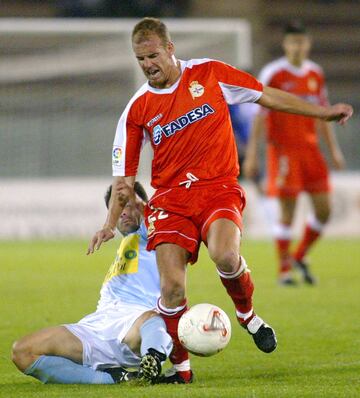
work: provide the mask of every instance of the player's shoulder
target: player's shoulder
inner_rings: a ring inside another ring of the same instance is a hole
[[[228,64],[222,61],[216,59],[208,58],[199,58],[197,59],[191,59],[186,61],[182,61],[181,60],[183,69],[206,68],[219,68],[228,66]]]
[[[143,105],[146,98],[146,95],[149,91],[149,86],[147,82],[146,82],[138,89],[128,102],[127,105],[124,110],[123,115],[128,115],[130,111],[131,112],[135,112],[134,111],[143,109]]]
[[[149,90],[149,87],[148,82],[146,82],[137,90],[131,98],[128,104],[132,104],[133,103],[139,99],[143,98]]]
[[[206,66],[206,65],[215,60],[208,58],[197,58],[195,59],[191,59],[183,61],[181,61],[183,68],[186,68],[191,69],[198,66]]]
[[[264,84],[268,84],[275,75],[285,70],[286,70],[288,62],[287,61],[285,57],[281,57],[266,64],[260,71],[259,76],[259,80]]]
[[[323,69],[319,64],[309,59],[304,62],[304,64],[305,68],[309,71],[315,72],[316,73],[322,76],[324,74]]]

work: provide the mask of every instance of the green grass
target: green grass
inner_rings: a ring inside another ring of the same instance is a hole
[[[273,245],[269,242],[244,241],[243,252],[251,269],[256,288],[254,301],[257,312],[276,329],[279,343],[277,351],[269,355],[258,352],[249,335],[236,324],[231,303],[224,291],[212,265],[203,249],[199,264],[188,268],[188,295],[191,303],[208,302],[219,305],[232,317],[233,335],[229,345],[222,353],[210,358],[192,357],[192,364],[197,381],[191,386],[155,386],[144,387],[136,385],[96,386],[77,386],[43,385],[37,381],[18,372],[9,359],[10,348],[13,341],[25,334],[50,325],[73,322],[95,309],[102,280],[115,252],[115,242],[105,245],[100,252],[90,257],[85,256],[86,242],[0,242],[0,397],[102,397],[277,397],[360,397],[360,292],[360,240],[326,240],[319,243],[311,256],[320,283],[315,287],[280,288],[275,283],[276,272]]]

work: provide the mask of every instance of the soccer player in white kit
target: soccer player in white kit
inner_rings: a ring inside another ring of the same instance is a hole
[[[16,366],[27,375],[33,376],[44,383],[77,384],[112,384],[138,377],[138,372],[130,372],[123,368],[140,368],[140,378],[153,379],[154,357],[160,374],[161,364],[169,355],[173,347],[172,340],[166,331],[165,323],[154,310],[160,294],[160,283],[155,254],[146,250],[147,233],[143,220],[143,201],[147,200],[146,194],[141,185],[137,183],[137,202],[128,202],[123,208],[117,228],[124,236],[120,244],[116,257],[107,274],[101,290],[96,312],[86,316],[77,323],[47,328],[24,337],[15,343],[12,350],[12,359]],[[108,191],[105,198],[107,206],[111,192]]]

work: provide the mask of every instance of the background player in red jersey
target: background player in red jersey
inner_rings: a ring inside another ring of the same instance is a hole
[[[314,243],[320,236],[330,214],[329,178],[327,166],[319,148],[317,132],[323,134],[335,168],[340,169],[344,167],[344,159],[330,123],[302,116],[261,110],[254,121],[252,132],[247,152],[247,157],[244,167],[247,176],[251,177],[257,173],[258,165],[258,145],[265,127],[267,134],[267,195],[279,197],[280,207],[280,220],[274,231],[279,258],[279,283],[292,285],[297,283],[291,274],[292,264],[301,271],[304,282],[311,284],[315,282],[304,257]],[[311,40],[304,27],[299,21],[286,26],[283,42],[285,56],[268,64],[262,69],[259,79],[262,83],[272,87],[284,90],[324,106],[328,104],[322,69],[308,58],[311,45]],[[290,253],[291,229],[297,198],[302,190],[309,194],[314,211],[306,226],[300,242],[292,255]]]
[[[175,59],[175,49],[165,25],[157,19],[145,18],[134,27],[132,38],[133,50],[140,66],[148,80],[131,99],[119,120],[113,148],[113,163],[114,187],[107,218],[103,228],[96,233],[90,243],[87,253],[93,253],[101,244],[114,236],[113,230],[122,208],[115,192],[122,192],[124,187],[133,185],[137,171],[139,156],[144,137],[150,138],[154,154],[152,165],[152,186],[157,190],[147,206],[146,211],[149,242],[148,249],[156,249],[157,259],[161,282],[161,298],[158,303],[158,309],[166,323],[169,334],[173,337],[174,349],[170,357],[179,375],[178,382],[186,383],[192,378],[186,352],[179,342],[177,334],[178,320],[186,310],[186,263],[196,261],[200,242],[205,242],[210,256],[215,263],[222,282],[235,305],[237,317],[240,323],[252,336],[257,347],[265,352],[273,351],[277,344],[274,330],[254,313],[252,305],[253,284],[244,259],[240,256],[241,224],[241,214],[245,204],[245,194],[237,182],[239,171],[235,142],[231,126],[227,103],[257,102],[263,106],[344,123],[352,114],[352,107],[343,103],[328,107],[318,106],[276,89],[265,87],[253,77],[224,63],[208,59],[182,61]]]

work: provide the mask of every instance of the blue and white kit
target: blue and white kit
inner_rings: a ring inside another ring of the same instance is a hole
[[[128,235],[122,239],[116,257],[107,274],[100,293],[100,298],[96,312],[86,316],[77,323],[64,325],[68,330],[81,340],[83,347],[83,365],[88,366],[96,370],[114,366],[135,367],[139,366],[140,357],[129,349],[127,345],[121,342],[133,324],[143,313],[156,308],[156,302],[160,295],[160,283],[156,260],[155,252],[146,251],[147,237],[147,231],[143,222],[137,231]]]

